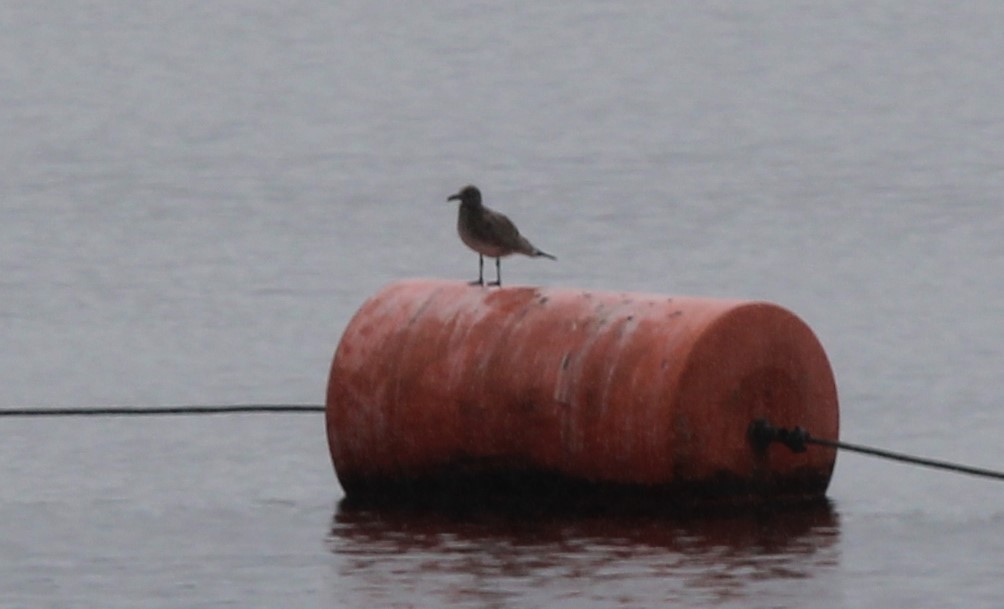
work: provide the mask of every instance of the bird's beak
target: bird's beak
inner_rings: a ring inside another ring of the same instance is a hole
[[[447,201],[457,200],[461,200],[461,196],[459,192],[448,197]]]

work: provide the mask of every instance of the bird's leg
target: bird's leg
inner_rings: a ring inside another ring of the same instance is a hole
[[[479,276],[478,280],[471,281],[469,285],[477,285],[482,286],[484,285],[483,274],[483,256],[479,253]]]
[[[496,257],[495,261],[496,269],[496,281],[490,283],[487,285],[492,285],[501,287],[500,270],[500,258]]]

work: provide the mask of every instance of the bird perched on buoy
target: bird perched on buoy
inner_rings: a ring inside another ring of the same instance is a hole
[[[508,217],[483,205],[481,192],[475,185],[468,185],[449,197],[447,201],[460,200],[457,229],[462,242],[479,254],[479,278],[471,285],[485,285],[483,274],[484,256],[495,257],[496,281],[487,284],[501,286],[500,269],[500,259],[514,253],[519,253],[531,257],[545,257],[556,261],[554,256],[539,249],[521,235],[518,229]]]

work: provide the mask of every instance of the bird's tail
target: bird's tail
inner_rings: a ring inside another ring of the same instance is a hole
[[[557,259],[556,257],[539,249],[535,249],[533,253],[533,257],[543,257],[551,259],[556,261]]]

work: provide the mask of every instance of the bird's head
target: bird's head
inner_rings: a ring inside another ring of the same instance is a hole
[[[463,204],[468,204],[481,205],[481,194],[478,188],[473,185],[466,186],[456,193],[447,198],[448,201],[458,200]]]

